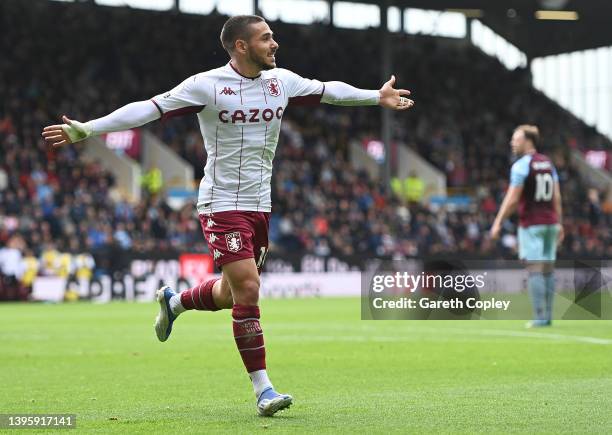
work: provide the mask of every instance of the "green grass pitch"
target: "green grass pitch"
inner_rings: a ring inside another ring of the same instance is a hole
[[[520,321],[360,321],[359,299],[262,300],[262,324],[265,334],[270,377],[279,391],[294,394],[294,406],[273,418],[257,417],[252,390],[233,342],[229,311],[215,313],[187,312],[178,320],[168,343],[157,342],[152,325],[158,305],[138,303],[36,305],[32,304],[0,304],[0,413],[77,413],[77,431],[89,433],[203,433],[220,432],[243,433],[266,432],[289,433],[313,432],[402,433],[499,433],[518,432],[541,433],[599,433],[612,431],[612,321],[561,321],[546,330],[525,330]]]

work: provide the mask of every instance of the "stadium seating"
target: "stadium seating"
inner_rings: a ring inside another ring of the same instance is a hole
[[[418,106],[410,113],[395,115],[395,140],[408,144],[447,174],[449,187],[472,194],[476,206],[464,211],[435,210],[423,204],[404,204],[390,193],[390,189],[349,165],[349,141],[379,134],[379,108],[344,108],[320,106],[287,110],[275,163],[271,236],[273,252],[308,252],[318,255],[417,256],[453,253],[475,256],[515,256],[514,228],[496,245],[485,236],[507,185],[509,166],[509,136],[515,124],[532,122],[542,126],[544,151],[554,156],[564,191],[566,239],[561,250],[562,257],[612,256],[611,215],[603,212],[596,190],[588,193],[567,160],[571,148],[611,146],[607,140],[531,88],[528,70],[506,71],[502,65],[475,48],[454,41],[396,34],[395,69],[399,86],[411,89]],[[82,157],[79,144],[59,150],[47,149],[39,136],[42,126],[58,121],[61,113],[82,120],[98,117],[129,101],[145,99],[171,88],[191,74],[224,64],[227,60],[217,37],[225,16],[174,15],[84,4],[8,0],[0,3],[1,14],[13,24],[5,27],[0,47],[13,55],[0,58],[0,152],[0,242],[4,247],[17,236],[38,256],[49,243],[62,252],[93,252],[100,267],[113,268],[109,253],[131,250],[142,252],[149,250],[206,251],[193,205],[174,211],[157,195],[133,205],[113,191],[113,177],[96,163]],[[280,46],[279,64],[310,78],[344,80],[360,87],[380,86],[377,31],[334,30],[325,25],[299,26],[271,23]],[[201,177],[206,157],[195,117],[152,124],[149,128],[195,167],[195,177]],[[37,38],[22,34],[26,28],[36,28]],[[470,82],[460,82],[456,77],[469,77]],[[76,37],[83,43],[69,44]]]

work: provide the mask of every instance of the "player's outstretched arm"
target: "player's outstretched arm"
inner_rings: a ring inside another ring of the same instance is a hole
[[[100,118],[83,123],[75,120],[69,119],[65,114],[62,118],[63,124],[60,124],[48,126],[43,129],[42,136],[47,144],[56,147],[85,140],[89,137],[115,131],[121,131],[140,126],[157,119],[161,117],[161,112],[151,100],[134,102],[120,108],[108,115]]]
[[[325,82],[325,86],[321,101],[328,104],[350,106],[378,105],[395,110],[405,110],[409,109],[414,105],[414,101],[405,97],[410,95],[410,91],[403,89],[394,89],[395,76],[391,76],[390,80],[383,85],[380,90],[367,90],[354,87],[346,83],[337,81]]]

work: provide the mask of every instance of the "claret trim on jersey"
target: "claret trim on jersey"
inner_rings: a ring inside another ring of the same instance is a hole
[[[155,106],[159,112],[160,113],[160,117],[163,117],[164,114],[162,110],[158,104],[154,99],[150,99],[150,100]]]
[[[320,104],[325,90],[325,83],[323,83],[323,88],[320,94],[314,94],[302,96],[291,97],[287,100],[289,105],[298,106],[312,106]]]
[[[246,76],[240,73],[237,68],[236,69],[230,60],[229,65],[233,71],[242,77],[250,80],[254,80],[261,77],[261,73],[258,75],[254,77],[252,77]]]
[[[173,117],[187,115],[187,114],[198,113],[202,111],[206,106],[204,105],[200,105],[196,106],[189,106],[169,111],[161,115],[161,121],[163,122]]]

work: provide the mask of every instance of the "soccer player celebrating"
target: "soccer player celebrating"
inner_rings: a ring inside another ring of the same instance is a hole
[[[269,416],[290,406],[293,397],[275,392],[266,372],[265,348],[258,304],[260,284],[259,276],[268,250],[268,229],[271,206],[271,185],[272,163],[277,145],[283,113],[289,103],[324,103],[349,106],[377,105],[396,110],[407,110],[415,103],[406,97],[411,92],[403,89],[394,89],[394,76],[378,90],[363,90],[339,81],[324,82],[306,79],[288,70],[276,67],[275,54],[279,47],[268,24],[259,15],[234,16],[227,20],[221,31],[221,42],[231,59],[227,65],[191,76],[176,87],[149,100],[131,103],[101,118],[83,123],[63,117],[64,124],[45,127],[42,135],[49,144],[58,146],[79,141],[95,135],[137,127],[152,121],[190,113],[197,113],[208,157],[200,186],[197,207],[203,231],[216,265],[222,269],[222,278],[201,283],[193,288],[178,294],[168,287],[162,287],[157,293],[160,310],[155,323],[155,330],[159,341],[167,341],[177,317],[186,310],[214,311],[231,308],[235,341],[254,388],[259,415]]]
[[[539,327],[551,325],[554,290],[554,279],[553,275],[557,244],[561,242],[564,236],[563,228],[561,224],[562,212],[560,187],[556,170],[548,157],[535,151],[539,140],[539,129],[534,125],[521,125],[516,128],[512,136],[511,143],[513,154],[521,157],[511,166],[510,185],[490,232],[492,238],[497,239],[501,231],[502,222],[513,213],[518,204],[519,222],[518,236],[519,246],[519,258],[524,261],[529,272],[528,289],[531,296],[534,310],[534,320],[528,323],[527,327]]]

